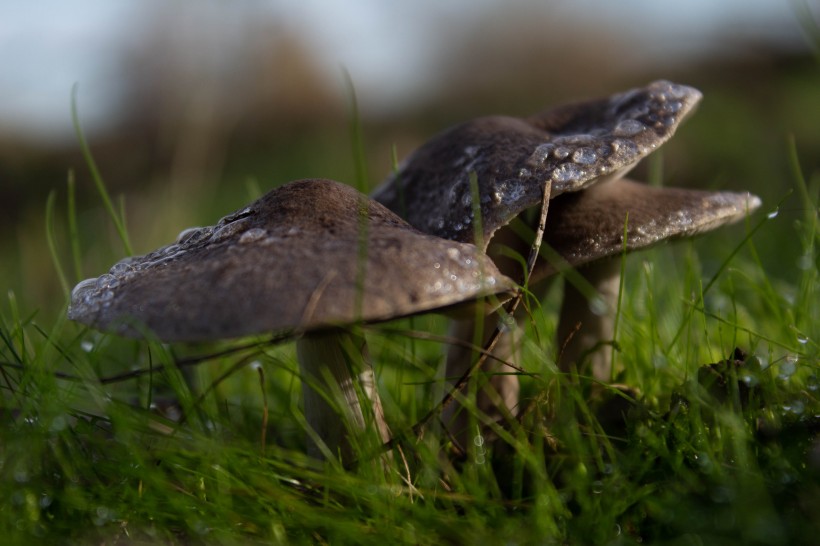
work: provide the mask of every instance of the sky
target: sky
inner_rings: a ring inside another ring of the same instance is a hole
[[[361,100],[376,111],[397,108],[424,93],[429,84],[428,68],[455,25],[469,25],[488,11],[498,8],[500,0],[415,0],[411,2],[384,2],[380,0],[311,0],[289,1],[235,0],[175,0],[173,9],[166,0],[4,0],[0,5],[0,132],[14,132],[24,138],[55,140],[71,138],[70,102],[73,86],[77,86],[78,105],[84,125],[93,132],[115,118],[124,80],[121,59],[149,36],[158,9],[183,15],[180,32],[207,31],[213,52],[229,53],[239,48],[249,21],[271,20],[297,30],[306,39],[322,70],[336,78],[342,65],[352,74]],[[672,61],[685,56],[722,53],[727,37],[750,36],[764,42],[799,48],[802,41],[794,12],[795,2],[819,3],[815,0],[688,0],[684,3],[649,0],[559,0],[543,2],[521,0],[503,5],[530,4],[553,19],[603,24],[642,40],[649,46],[639,53]]]

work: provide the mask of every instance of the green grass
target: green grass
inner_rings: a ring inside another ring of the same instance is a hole
[[[304,421],[293,345],[263,338],[195,346],[128,340],[82,328],[65,320],[66,295],[42,311],[31,308],[10,289],[0,307],[0,530],[4,543],[153,544],[353,543],[357,544],[530,543],[811,544],[820,530],[820,421],[820,307],[818,303],[818,196],[820,173],[801,169],[799,145],[786,139],[772,162],[785,164],[786,188],[745,224],[699,240],[642,252],[626,259],[615,352],[619,383],[631,386],[627,391],[594,388],[586,379],[556,372],[555,315],[560,295],[558,282],[541,305],[529,301],[534,313],[523,342],[523,391],[527,407],[519,425],[499,432],[504,440],[492,447],[473,445],[464,461],[449,462],[432,431],[423,438],[401,437],[404,458],[396,456],[385,474],[368,453],[356,468],[322,467],[304,457]],[[446,333],[444,318],[428,316],[366,328],[389,423],[395,432],[407,431],[440,400],[443,344],[424,335]],[[99,180],[107,214],[75,210],[75,183],[70,177],[67,194],[49,197],[44,223],[60,286],[69,286],[87,270],[97,274],[120,257],[130,235]],[[703,368],[731,357],[737,347],[746,353],[741,365]],[[772,232],[789,237],[783,247],[771,244]],[[117,219],[115,229],[101,229],[106,214]],[[365,176],[361,149],[356,146],[357,172]],[[249,196],[234,191],[237,207]],[[785,198],[779,214],[766,217]]]

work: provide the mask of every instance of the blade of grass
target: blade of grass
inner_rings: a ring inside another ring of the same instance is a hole
[[[73,169],[69,169],[67,177],[67,214],[69,233],[69,239],[71,247],[75,278],[79,280],[85,278],[82,272],[82,258],[76,211],[76,181]]]
[[[78,86],[75,84],[72,89],[71,100],[71,112],[73,125],[78,139],[83,157],[88,167],[97,190],[123,244],[125,251],[129,256],[133,255],[133,251],[130,243],[125,225],[125,219],[118,214],[115,209],[107,189],[99,171],[83,132],[80,124],[77,103],[77,94]]]
[[[619,285],[615,313],[613,321],[612,339],[612,343],[610,361],[610,381],[614,381],[615,361],[615,357],[617,350],[617,342],[623,297],[624,290],[627,247],[628,235],[628,224],[629,216],[627,212],[624,222],[622,251],[621,255],[619,277]]]
[[[752,227],[747,229],[746,235],[727,256],[721,264],[717,271],[702,289],[701,298],[706,295],[709,290],[721,276],[735,257],[744,247],[754,249],[751,240],[755,233],[759,230],[772,218],[776,216],[777,211],[782,203],[791,194],[790,190],[780,201],[774,211],[768,214]],[[689,322],[687,315],[672,340],[668,346],[668,350],[671,350],[679,340],[684,329]],[[762,266],[758,257],[757,260],[762,270]],[[692,313],[691,308],[687,314]],[[771,291],[775,290],[770,287]]]
[[[56,191],[52,190],[48,196],[46,204],[46,236],[49,253],[56,271],[60,285],[62,289],[65,298],[68,299],[70,295],[70,291],[69,284],[66,277],[58,254],[54,237],[54,209],[56,198]]]
[[[364,149],[360,116],[356,94],[352,79],[346,68],[342,68],[342,73],[346,90],[348,95],[350,111],[350,132],[355,171],[355,188],[362,193],[368,193],[367,173],[366,160]]]

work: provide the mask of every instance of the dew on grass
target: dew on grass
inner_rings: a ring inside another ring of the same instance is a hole
[[[52,421],[49,428],[50,432],[59,432],[63,430],[67,427],[67,421],[64,415],[57,415]]]
[[[751,388],[756,387],[759,383],[759,379],[755,373],[745,372],[740,375],[740,380],[747,386]]]
[[[768,358],[764,355],[760,355],[756,354],[747,358],[745,363],[747,368],[752,372],[765,370],[769,367],[769,363]]]
[[[600,480],[596,480],[592,482],[592,488],[591,490],[593,494],[600,494],[602,493],[604,489],[604,485],[602,481]]]
[[[695,460],[700,469],[706,473],[710,473],[714,468],[714,464],[711,458],[708,454],[704,452],[699,453],[694,455]]]
[[[778,368],[778,378],[784,381],[788,381],[792,375],[796,372],[797,368],[797,357],[793,355],[788,355],[779,363]]]
[[[93,520],[95,525],[101,526],[107,523],[111,520],[111,511],[108,507],[104,506],[98,506],[95,511]]]
[[[779,213],[779,209],[776,209],[766,215],[768,219],[773,219],[777,217]]]
[[[51,505],[53,501],[52,497],[45,493],[43,493],[40,497],[38,504],[41,508],[47,508]]]
[[[787,403],[783,403],[782,409],[786,412],[791,413],[796,415],[800,415],[804,412],[805,408],[805,403],[801,400],[797,399]]]
[[[91,341],[83,340],[85,341],[81,341],[80,346],[83,351],[87,353],[89,353],[93,350],[94,346],[94,345]]]

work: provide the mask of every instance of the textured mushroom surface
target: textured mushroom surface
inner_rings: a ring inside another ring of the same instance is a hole
[[[693,88],[664,81],[657,81],[647,86],[597,100],[568,104],[528,118],[495,116],[475,119],[445,131],[424,144],[407,158],[396,173],[373,193],[374,198],[402,216],[421,231],[461,242],[474,242],[473,203],[470,181],[471,174],[475,172],[482,223],[482,239],[485,246],[495,231],[523,211],[540,203],[544,186],[551,183],[551,197],[578,190],[596,182],[620,177],[644,157],[672,136],[676,128],[701,99],[701,93]]]
[[[275,189],[252,204],[220,220],[216,225],[183,231],[175,243],[143,256],[124,259],[99,278],[82,281],[73,291],[68,317],[96,328],[139,336],[145,327],[165,341],[195,341],[234,337],[256,333],[314,329],[358,321],[379,321],[449,306],[490,294],[513,290],[514,282],[500,274],[491,261],[475,247],[422,234],[387,209],[346,185],[327,180],[300,180]]]
[[[761,199],[749,193],[719,192],[653,187],[624,179],[620,179],[593,186],[582,191],[561,196],[551,202],[545,232],[545,242],[551,246],[574,267],[621,253],[624,245],[624,226],[627,232],[627,250],[631,251],[647,247],[667,239],[690,237],[738,220],[759,207]],[[537,280],[556,272],[554,264],[540,263],[533,275],[533,279]]]

